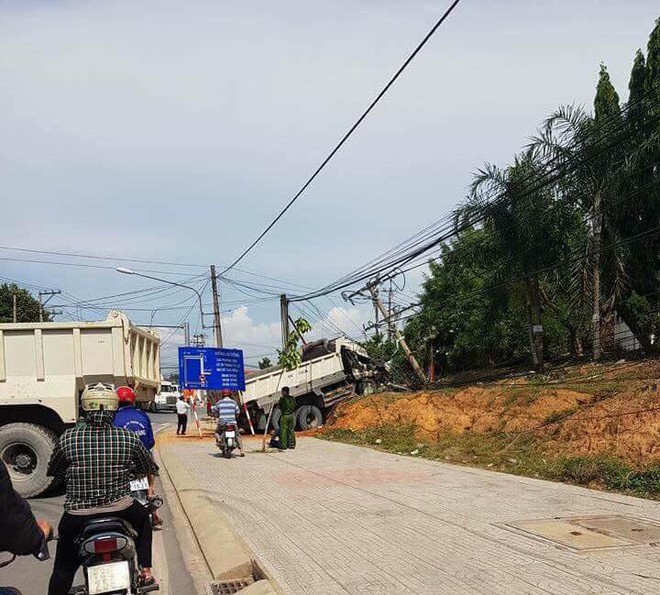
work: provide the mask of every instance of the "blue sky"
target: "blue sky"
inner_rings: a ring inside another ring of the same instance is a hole
[[[0,0],[0,165],[4,209],[0,225],[1,245],[206,265],[229,263],[283,206],[449,3],[424,0],[336,0],[328,3],[293,0],[240,2],[148,0],[29,2]],[[541,119],[562,103],[592,103],[599,62],[606,62],[622,99],[627,96],[628,75],[635,49],[644,46],[658,12],[657,2],[613,0],[465,0],[310,190],[241,266],[248,270],[311,287],[324,285],[446,214],[462,198],[473,171],[486,160],[504,165],[525,142]],[[63,289],[67,303],[153,286],[151,282],[105,270],[0,260],[0,275],[39,286]],[[272,350],[279,340],[277,300],[257,302],[224,284],[228,342],[245,348],[252,357]],[[326,300],[318,301],[319,315],[353,334],[370,317],[365,308],[341,310]],[[193,296],[182,290],[123,305],[144,308],[188,306]],[[82,260],[0,250],[0,257],[64,261],[111,266],[122,262]],[[200,268],[134,264],[178,279],[205,272]],[[186,310],[161,310],[154,315],[155,324],[177,324]],[[128,313],[136,322],[149,323],[152,314],[142,310]],[[235,277],[283,287],[279,283],[236,272]],[[66,312],[98,319],[100,311]]]

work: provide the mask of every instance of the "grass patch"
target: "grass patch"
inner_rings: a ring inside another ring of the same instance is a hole
[[[549,456],[544,450],[544,443],[529,434],[509,434],[502,432],[480,434],[468,432],[461,435],[445,433],[439,434],[433,442],[423,442],[416,438],[414,426],[397,426],[374,427],[359,431],[326,428],[318,436],[330,440],[371,447],[394,453],[489,469],[508,473],[606,489],[646,498],[660,499],[660,464],[642,469],[634,469],[621,460],[613,457],[603,456],[588,457],[584,456],[564,457]],[[557,412],[565,416],[567,411]]]

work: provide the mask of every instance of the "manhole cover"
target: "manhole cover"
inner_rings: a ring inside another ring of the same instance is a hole
[[[649,545],[660,541],[660,525],[649,521],[627,517],[615,515],[611,516],[573,517],[524,521],[508,523],[507,527],[524,533],[531,537],[537,537],[579,551],[627,547],[643,544]]]
[[[223,581],[218,581],[211,584],[213,595],[232,595],[251,585],[255,581],[251,578],[244,579]]]
[[[575,519],[574,522],[580,526],[590,530],[616,536],[640,544],[645,544],[660,543],[660,525],[649,521],[621,516],[603,516],[601,517],[596,517]]]

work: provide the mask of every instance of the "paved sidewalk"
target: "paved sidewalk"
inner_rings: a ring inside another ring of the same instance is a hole
[[[182,459],[207,496],[216,501],[274,579],[289,594],[490,594],[652,594],[660,592],[660,548],[646,545],[579,553],[504,527],[505,523],[560,517],[618,514],[658,521],[660,510],[658,503],[554,483],[422,460],[303,437],[295,451],[267,454],[250,451],[244,459],[219,459],[211,442],[169,444],[165,447]],[[259,448],[256,442],[246,441],[247,450]]]

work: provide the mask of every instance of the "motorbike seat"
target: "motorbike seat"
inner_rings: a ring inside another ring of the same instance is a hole
[[[120,533],[129,536],[136,540],[137,534],[133,527],[128,522],[123,519],[115,517],[105,517],[87,521],[80,531],[79,540],[85,540],[91,537],[102,534],[111,532]]]

